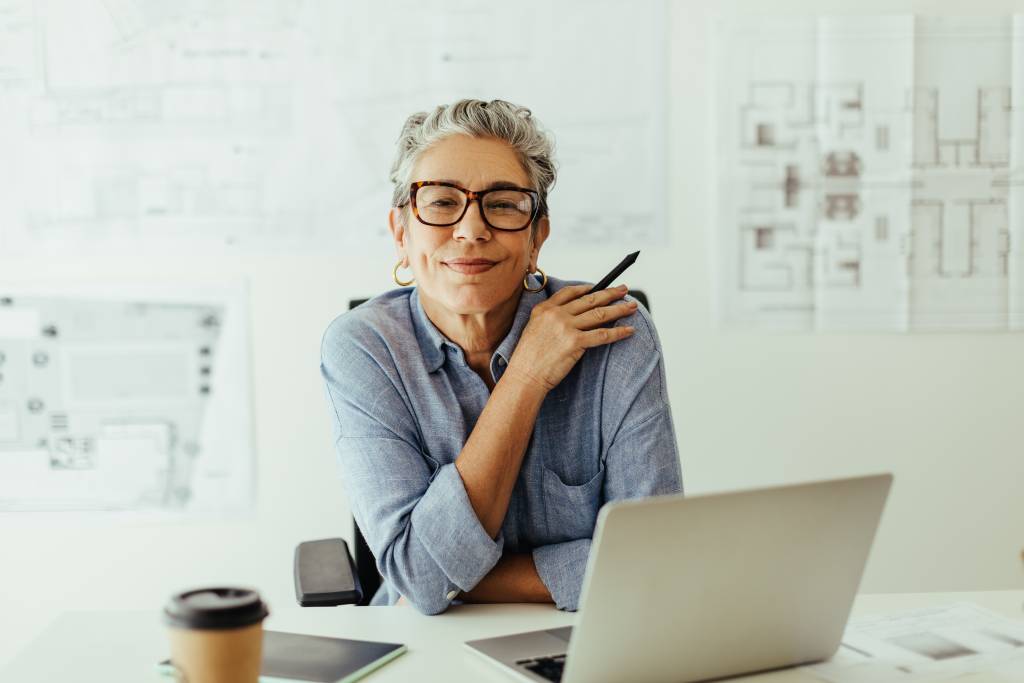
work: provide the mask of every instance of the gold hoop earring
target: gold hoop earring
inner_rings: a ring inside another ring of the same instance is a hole
[[[396,284],[400,286],[408,286],[414,283],[415,279],[414,277],[407,281],[403,281],[399,280],[398,275],[398,271],[401,266],[402,268],[402,261],[400,260],[395,266],[393,270],[393,279]]]
[[[530,288],[526,277],[524,277],[523,284],[525,290],[529,292],[538,292],[544,289],[547,283],[548,279],[545,273],[539,268],[537,268],[537,272],[541,273],[542,281],[539,288],[535,289]]]

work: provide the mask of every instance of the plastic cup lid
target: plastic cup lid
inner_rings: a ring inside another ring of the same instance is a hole
[[[229,629],[252,625],[261,621],[270,613],[267,607],[255,590],[229,587],[216,587],[190,590],[173,595],[163,610],[165,624],[179,628],[202,629]]]

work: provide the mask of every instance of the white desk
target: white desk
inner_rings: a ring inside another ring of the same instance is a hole
[[[272,608],[266,627],[277,630],[406,643],[409,651],[365,679],[370,683],[384,683],[388,681],[511,681],[500,671],[463,647],[464,640],[572,624],[576,616],[547,606],[521,605],[462,605],[436,617],[423,616],[410,607]],[[65,612],[52,623],[0,673],[0,681],[24,683],[52,683],[56,681],[81,681],[113,683],[167,682],[155,673],[154,663],[166,657],[167,647],[158,609],[147,611],[98,612]],[[878,614],[967,600],[1010,616],[1023,617],[1024,591],[997,592],[869,595],[858,596],[853,614]],[[819,681],[805,672],[786,670],[763,675],[733,679],[763,683]],[[977,683],[1009,680],[991,675],[978,675],[957,681]]]

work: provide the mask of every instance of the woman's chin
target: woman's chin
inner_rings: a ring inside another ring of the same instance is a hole
[[[446,307],[453,312],[462,315],[468,315],[485,313],[493,310],[501,304],[501,297],[496,294],[486,294],[481,292],[468,291],[464,290],[454,293],[445,300]]]
[[[508,306],[511,298],[515,296],[517,287],[521,286],[519,282],[509,283],[463,281],[459,283],[438,283],[429,290],[434,293],[430,298],[435,302],[454,314],[467,315],[489,313]]]

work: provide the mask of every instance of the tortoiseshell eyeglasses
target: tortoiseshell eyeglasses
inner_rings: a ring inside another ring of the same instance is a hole
[[[413,214],[424,224],[437,227],[449,227],[460,222],[468,210],[469,205],[474,201],[478,202],[483,222],[493,229],[505,231],[519,231],[528,227],[536,217],[539,207],[539,193],[535,190],[503,184],[477,192],[446,181],[418,181],[411,184],[409,197]]]

